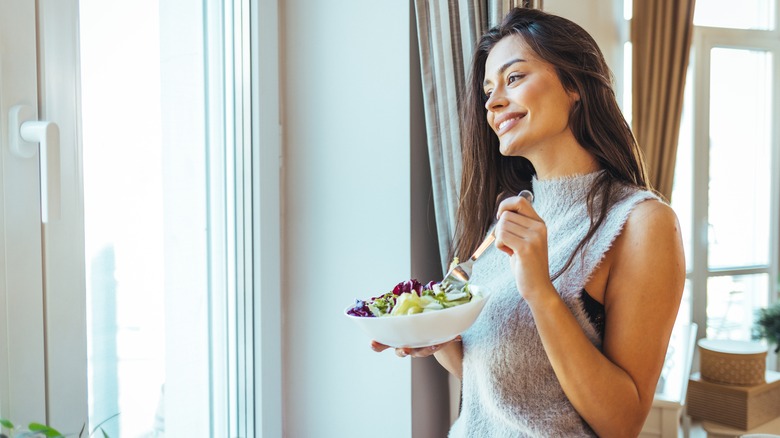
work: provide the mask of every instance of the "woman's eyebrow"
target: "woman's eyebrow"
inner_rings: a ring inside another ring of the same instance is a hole
[[[497,73],[499,76],[503,74],[506,70],[514,64],[520,62],[528,62],[524,59],[520,58],[515,58],[505,63],[498,69]],[[483,83],[483,87],[491,83],[491,81],[490,80],[486,78]]]

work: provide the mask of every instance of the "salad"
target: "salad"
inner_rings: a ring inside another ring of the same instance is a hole
[[[445,290],[441,283],[429,282],[425,286],[415,279],[411,279],[397,284],[390,292],[365,300],[357,299],[355,305],[347,311],[348,315],[363,317],[378,317],[414,314],[444,309],[467,303],[474,297],[479,295],[476,291],[472,291],[468,283],[461,289]],[[457,259],[453,263],[457,264]]]

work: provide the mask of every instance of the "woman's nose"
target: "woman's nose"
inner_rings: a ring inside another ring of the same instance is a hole
[[[487,100],[486,99],[485,107],[488,111],[492,111],[499,108],[503,107],[506,103],[506,99],[502,91],[498,88],[492,91]]]

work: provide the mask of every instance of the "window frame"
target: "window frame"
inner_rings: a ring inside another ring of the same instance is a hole
[[[209,143],[236,145],[227,155],[221,148],[209,148],[207,159],[215,166],[229,166],[233,173],[209,184],[209,245],[232,253],[233,259],[213,258],[209,260],[209,293],[211,414],[208,419],[212,435],[282,437],[282,392],[281,249],[281,189],[282,143],[279,62],[279,0],[242,1],[234,2],[201,2],[207,36],[204,51],[220,65],[204,65],[204,72],[211,81],[206,91],[210,103],[232,108],[234,125],[225,126],[228,119],[216,112],[208,114]],[[19,424],[40,420],[66,431],[79,429],[88,417],[88,398],[86,338],[82,175],[63,175],[63,209],[80,210],[81,234],[54,225],[42,226],[34,218],[39,215],[36,164],[24,164],[24,170],[8,172],[9,153],[2,147],[0,157],[3,169],[0,193],[0,223],[6,231],[0,235],[7,256],[0,256],[0,312],[7,321],[0,325],[0,335],[9,341],[0,347],[0,413]],[[7,72],[12,58],[24,85],[0,83],[2,128],[7,127],[7,107],[21,100],[42,105],[41,117],[66,114],[70,125],[61,129],[76,150],[63,151],[63,158],[81,159],[81,128],[79,119],[80,100],[78,45],[78,0],[43,0],[36,4],[17,0],[2,8],[16,25],[6,28],[15,37],[0,59],[0,74]],[[65,250],[79,269],[51,262],[53,241],[59,254]],[[233,34],[225,34],[226,19],[241,24]],[[43,71],[39,87],[38,76],[18,67],[22,65]],[[220,63],[240,59],[232,71]],[[35,42],[36,28],[48,43]],[[61,79],[48,87],[45,76]],[[230,86],[220,86],[230,72]],[[234,210],[214,212],[214,205]],[[35,17],[51,20],[43,24],[35,23]],[[21,199],[25,206],[23,212],[14,202]],[[60,279],[66,274],[69,282],[53,284]],[[75,83],[63,85],[63,79],[73,79]],[[31,180],[17,178],[22,171]],[[23,231],[13,227],[25,223]],[[52,306],[64,302],[66,307]]]
[[[279,62],[279,0],[241,0],[218,6],[206,2],[210,30],[223,36],[209,39],[208,76],[215,81],[209,88],[209,100],[221,102],[225,114],[210,114],[211,125],[225,128],[212,130],[210,141],[227,145],[224,156],[212,150],[211,162],[224,167],[226,173],[223,182],[213,182],[211,202],[223,204],[228,213],[224,218],[212,212],[211,225],[223,231],[227,238],[221,241],[222,232],[212,233],[211,244],[224,246],[227,261],[212,260],[211,277],[211,312],[215,321],[227,321],[226,327],[211,327],[225,335],[225,341],[215,343],[212,359],[212,376],[225,376],[225,382],[213,381],[212,392],[228,397],[226,405],[213,408],[221,410],[226,424],[211,424],[215,435],[283,437],[282,354],[281,240],[283,232],[281,218],[282,137]],[[231,292],[227,298],[220,297],[218,291],[224,288]],[[225,354],[226,360],[219,361],[220,351]]]
[[[282,315],[283,305],[281,289],[282,277],[282,252],[281,241],[284,231],[282,224],[282,179],[283,157],[282,102],[281,95],[282,83],[279,72],[280,58],[280,21],[279,0],[260,0],[250,12],[251,78],[252,134],[250,148],[257,153],[252,154],[252,236],[253,305],[253,344],[245,347],[253,349],[255,359],[253,372],[255,385],[253,393],[255,422],[254,426],[255,436],[278,438],[283,437],[283,336]]]

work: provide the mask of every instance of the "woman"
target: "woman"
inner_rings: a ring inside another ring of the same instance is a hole
[[[582,28],[568,20],[533,9],[513,9],[500,25],[487,32],[480,40],[474,56],[462,116],[463,176],[454,254],[466,259],[495,222],[496,244],[475,263],[472,282],[493,294],[475,324],[456,341],[419,349],[396,349],[398,355],[426,356],[432,354],[449,371],[462,380],[462,408],[449,436],[490,437],[563,436],[637,436],[650,408],[683,289],[685,270],[679,227],[674,212],[650,190],[638,146],[619,109],[611,85],[611,74],[596,43]],[[514,194],[529,187],[535,194],[533,203]],[[374,343],[373,348],[379,352],[387,347]]]

